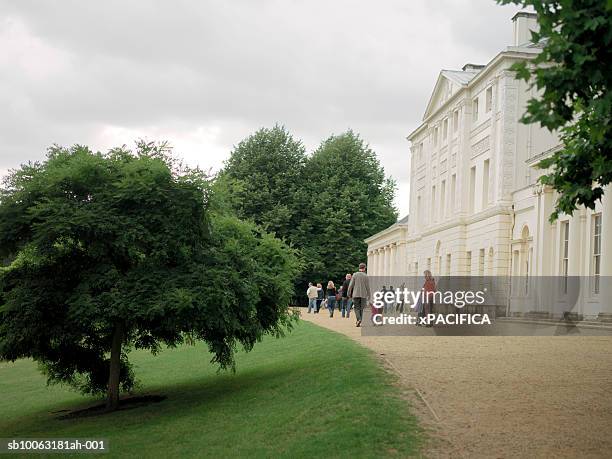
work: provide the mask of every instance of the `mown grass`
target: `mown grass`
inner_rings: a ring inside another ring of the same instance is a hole
[[[44,378],[31,360],[0,364],[0,437],[91,438],[107,440],[111,452],[104,457],[348,457],[410,456],[418,453],[419,430],[406,402],[400,398],[392,376],[383,370],[370,352],[347,338],[303,321],[283,339],[267,338],[250,353],[241,352],[237,358],[237,373],[217,373],[204,346],[169,349],[154,357],[144,352],[132,352],[131,358],[142,386],[141,393],[167,395],[167,400],[141,407],[92,417],[59,419],[58,411],[86,406],[94,401],[61,386],[46,387]]]

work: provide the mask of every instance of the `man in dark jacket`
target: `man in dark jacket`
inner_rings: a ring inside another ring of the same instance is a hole
[[[363,311],[367,305],[371,295],[368,277],[366,273],[366,264],[362,262],[359,266],[359,271],[353,274],[349,284],[348,293],[349,297],[352,298],[357,322],[355,326],[360,327],[363,319]]]
[[[324,296],[325,292],[323,288],[322,289],[322,284],[318,283],[317,286],[317,294],[316,305],[316,309],[315,313],[319,313],[321,306],[321,305],[324,300]]]

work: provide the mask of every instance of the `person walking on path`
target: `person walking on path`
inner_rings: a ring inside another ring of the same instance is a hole
[[[352,276],[350,273],[347,273],[344,281],[341,288],[342,293],[341,304],[341,313],[342,317],[349,318],[352,304],[352,300],[348,294],[348,290]]]
[[[316,313],[320,313],[319,312],[321,308],[321,304],[323,303],[324,297],[325,292],[320,283],[318,283],[317,286],[317,292],[316,309]]]
[[[394,311],[395,307],[395,303],[394,299],[389,300],[391,301],[386,302],[387,308],[387,312],[391,316]],[[395,293],[394,287],[391,284],[388,291],[391,292]]]
[[[427,318],[429,314],[433,313],[433,308],[434,294],[436,290],[436,284],[435,279],[432,274],[430,270],[424,270],[425,281],[423,287],[424,298],[423,303],[423,316]],[[432,326],[428,324],[427,326]]]
[[[383,285],[380,291],[381,293],[381,298],[382,306],[379,308],[375,308],[381,310],[376,312],[378,313],[382,314],[387,312],[387,307],[388,307],[386,299],[386,295],[387,289],[385,285]]]
[[[401,297],[400,301],[397,305],[396,308],[396,312],[399,312],[400,314],[404,314],[405,295],[401,295]],[[399,290],[400,292],[404,292],[405,290],[405,283],[402,283]]]
[[[371,296],[369,281],[366,271],[366,264],[362,262],[359,266],[359,271],[353,274],[349,284],[348,295],[352,299],[356,317],[356,326],[360,328],[363,318],[363,312]]]
[[[334,317],[333,316],[336,300],[336,289],[334,283],[330,280],[327,285],[326,293],[329,312],[330,312],[330,317]]]
[[[317,307],[316,302],[318,296],[317,287],[316,287],[310,282],[306,294],[307,292],[308,302],[308,308],[307,312],[310,313],[312,309],[316,314]]]

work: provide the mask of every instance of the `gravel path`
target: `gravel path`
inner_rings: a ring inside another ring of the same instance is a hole
[[[425,449],[425,457],[491,457],[495,458],[534,457],[612,457],[612,336],[553,337],[535,336],[485,336],[463,337],[441,336],[361,336],[360,329],[355,327],[354,318],[329,317],[327,313],[309,314],[302,310],[302,319],[347,335],[376,352],[390,370],[399,373],[403,391],[412,399],[415,413],[431,437]]]

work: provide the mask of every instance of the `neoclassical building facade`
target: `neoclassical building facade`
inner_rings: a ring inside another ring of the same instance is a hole
[[[545,172],[534,167],[539,161],[560,147],[558,137],[536,124],[525,125],[519,122],[527,101],[536,94],[524,81],[518,81],[510,67],[514,62],[533,59],[540,51],[539,46],[529,43],[530,31],[537,27],[535,14],[519,13],[513,18],[514,42],[485,65],[466,64],[461,70],[441,70],[421,123],[408,137],[410,144],[410,178],[409,216],[367,239],[369,274],[377,276],[420,276],[426,268],[436,276],[486,276],[527,278],[538,276],[589,276],[591,288],[583,291],[579,309],[572,311],[586,318],[603,317],[612,312],[612,304],[601,299],[612,297],[603,276],[612,276],[612,189],[594,209],[581,209],[552,223],[548,220],[556,200],[555,192],[538,184],[538,178]],[[518,314],[533,312],[534,304],[527,288],[519,294],[514,287],[511,310]]]

